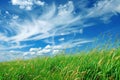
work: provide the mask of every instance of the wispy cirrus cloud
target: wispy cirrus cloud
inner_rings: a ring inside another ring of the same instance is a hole
[[[91,18],[90,17],[94,18],[99,17],[103,19],[103,21],[105,17],[106,18],[105,21],[109,20],[112,16],[117,15],[117,13],[120,13],[120,0],[115,0],[117,1],[111,0],[105,0],[103,1],[98,1],[95,5],[94,3],[94,7],[93,7],[88,10],[89,12],[87,15],[87,17]]]
[[[57,35],[61,35],[59,34],[63,32],[62,31],[61,29],[65,29],[68,34],[67,30],[70,30],[69,27],[72,26],[77,25],[73,22],[75,22],[79,20],[78,16],[74,16],[72,12],[73,12],[74,8],[73,6],[73,2],[69,1],[71,2],[69,2],[66,4],[62,6],[64,7],[60,6],[59,8],[54,4],[45,10],[45,13],[43,12],[44,13],[36,18],[31,16],[32,20],[30,21],[26,19],[22,20],[25,22],[19,22],[19,20],[11,20],[9,24],[10,26],[6,28],[9,29],[10,32],[15,32],[13,33],[17,34],[11,37],[6,38],[6,40],[11,41],[23,41],[28,39],[29,40],[34,40],[41,39],[52,36],[56,36],[55,35],[54,33],[59,31],[61,30],[61,32],[59,33],[57,33]],[[70,9],[73,8],[72,10]],[[63,33],[65,32],[64,30]],[[57,11],[57,15],[56,13]]]
[[[8,46],[12,51],[12,49],[27,47],[27,45],[20,44],[22,43],[20,42],[27,41],[34,41],[39,40],[46,39],[50,37],[60,36],[67,35],[74,33],[78,33],[82,34],[83,32],[84,27],[93,26],[95,25],[94,22],[90,22],[87,20],[97,18],[103,21],[108,21],[113,16],[118,14],[116,13],[120,13],[120,0],[111,0],[97,1],[94,5],[93,7],[87,8],[84,6],[81,7],[84,8],[80,10],[82,11],[76,12],[76,8],[74,3],[73,1],[69,1],[65,4],[56,5],[55,3],[49,5],[45,5],[48,4],[44,2],[39,0],[11,0],[12,5],[16,7],[16,5],[19,6],[20,9],[24,9],[27,10],[22,12],[24,13],[17,14],[13,12],[11,12],[15,14],[11,14],[10,10],[8,15],[6,12],[4,16],[2,10],[0,13],[0,16],[3,16],[2,18],[0,17],[0,19],[2,19],[0,23],[1,26],[0,27],[1,28],[0,33],[0,42],[5,42],[5,44],[0,43],[1,48],[2,46],[1,50],[3,50],[7,49]],[[71,44],[75,46],[79,45],[84,42],[87,43],[91,42],[91,40],[85,40],[83,41],[79,40],[74,42],[68,41],[67,43],[59,44],[62,46],[68,45]],[[34,11],[34,5],[39,6],[44,6],[39,8],[43,10],[42,11],[37,9],[37,11],[33,12],[31,11]],[[52,48],[59,45],[54,45],[49,47],[53,47],[50,49],[54,49]],[[65,48],[69,48],[70,47],[66,46]],[[41,52],[45,50],[43,49],[42,49]],[[64,42],[64,41],[62,38],[61,40]],[[72,47],[74,46],[69,45]],[[82,2],[83,4],[85,3],[83,2]],[[6,17],[8,16],[9,18]],[[14,48],[13,46],[14,43]],[[85,4],[86,6],[86,3]],[[5,45],[6,44],[8,45]]]

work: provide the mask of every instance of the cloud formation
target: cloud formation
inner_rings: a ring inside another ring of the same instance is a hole
[[[120,13],[120,0],[115,0],[117,1],[111,0],[104,0],[102,1],[103,0],[99,1],[95,4],[93,5],[95,6],[88,10],[89,12],[87,16],[88,17],[93,17],[94,18],[96,17],[105,18],[106,16],[108,21],[110,17],[111,18],[113,16],[118,14],[116,13]],[[103,20],[104,20],[105,19],[103,19]]]
[[[36,52],[34,52],[34,49],[38,52],[37,53],[43,54],[44,53],[48,53],[52,51],[52,53],[60,51],[60,48],[64,46],[66,47],[64,48],[69,48],[74,47],[78,45],[82,45],[82,43],[88,43],[92,41],[90,40],[86,40],[82,41],[80,40],[76,40],[65,42],[65,38],[62,38],[58,40],[64,43],[57,45],[56,46],[54,38],[57,36],[61,36],[68,35],[76,33],[78,33],[82,34],[83,32],[84,27],[94,26],[96,23],[94,25],[94,22],[89,22],[89,19],[95,19],[97,18],[104,22],[110,20],[110,18],[118,13],[120,13],[120,0],[101,0],[96,2],[93,7],[88,7],[82,6],[83,10],[82,8],[81,11],[76,12],[76,8],[74,3],[73,1],[69,1],[65,4],[61,4],[57,5],[55,3],[47,5],[48,4],[44,2],[39,0],[11,0],[12,5],[16,7],[16,6],[20,6],[19,7],[23,13],[13,12],[8,11],[4,12],[6,14],[3,14],[3,11],[0,11],[0,29],[1,27],[0,34],[0,51],[6,50],[10,49],[9,50],[21,48],[24,48],[31,45],[26,44],[22,44],[21,42],[34,41],[46,39],[52,37],[53,37],[53,45],[46,46],[45,48],[40,49],[40,48],[31,48],[29,52],[32,54],[36,54]],[[34,6],[38,6],[40,7],[40,9],[34,10]],[[83,3],[83,5],[86,5],[86,3]],[[59,47],[59,49],[56,49],[56,47]],[[2,19],[1,21],[1,17],[2,15]],[[41,7],[39,6],[43,6],[44,7]],[[47,47],[50,47],[48,48],[50,49],[46,48]]]
[[[39,0],[11,0],[12,5],[18,5],[20,9],[32,10],[32,8],[34,5],[43,6],[44,6],[44,2],[43,2]]]
[[[53,45],[48,45],[43,48],[39,47],[41,48],[30,48],[29,52],[25,52],[24,55],[24,56],[31,55],[35,55],[39,56],[44,55],[42,56],[47,55],[55,55],[63,51],[64,51],[69,48],[70,49],[71,49],[77,46],[81,46],[85,44],[93,42],[93,40],[79,39],[75,40],[71,40],[67,42],[61,43],[63,44]]]

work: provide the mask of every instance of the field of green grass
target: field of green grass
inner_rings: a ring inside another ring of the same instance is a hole
[[[7,62],[1,62],[0,65],[0,80],[120,80],[120,49],[118,48],[119,49],[103,50],[99,51],[95,49],[86,54],[87,53],[81,52],[80,53],[73,55],[64,55],[66,54],[59,55],[52,57],[37,58],[29,60],[19,60]]]

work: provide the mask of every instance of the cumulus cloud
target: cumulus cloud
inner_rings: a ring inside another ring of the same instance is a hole
[[[32,10],[32,7],[35,5],[43,6],[44,4],[45,3],[39,0],[11,0],[12,5],[18,5],[20,9]]]
[[[17,15],[13,15],[12,19],[13,17],[13,20],[15,20],[19,19],[19,16]]]
[[[46,55],[50,54],[48,55],[58,53],[60,50],[60,46],[55,46],[47,45],[46,47],[42,48],[30,48],[29,52],[25,52],[24,55],[24,56],[31,55],[41,55],[39,56],[44,55],[48,54]]]
[[[33,55],[41,55],[39,56],[43,55],[47,55],[45,54],[50,55],[55,55],[59,53],[59,54],[63,51],[67,49],[69,49],[73,48],[77,46],[79,47],[84,45],[85,44],[93,42],[93,40],[79,39],[75,40],[72,40],[65,42],[61,44],[55,45],[47,45],[46,47],[42,48],[30,48],[29,52],[26,53],[25,51],[24,56]]]
[[[63,16],[67,14],[71,14],[74,10],[74,6],[72,1],[68,1],[68,3],[64,5],[60,5],[58,8],[58,15]]]

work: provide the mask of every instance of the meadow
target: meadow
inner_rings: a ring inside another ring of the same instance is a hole
[[[74,55],[64,55],[66,54],[57,55],[53,57],[48,57],[36,58],[28,60],[18,60],[6,62],[1,62],[0,65],[0,80],[120,80],[120,48],[112,48],[108,50],[100,50],[94,49],[87,53],[83,52],[80,52]]]

